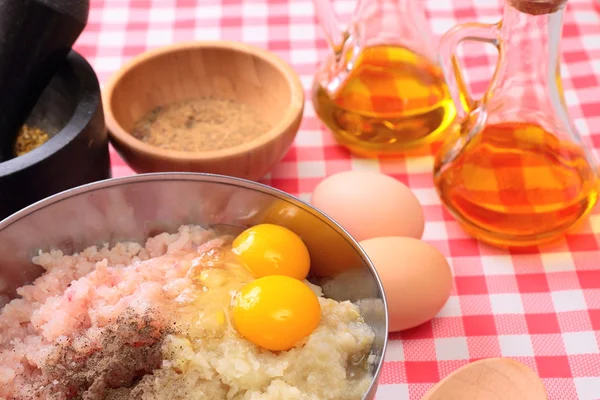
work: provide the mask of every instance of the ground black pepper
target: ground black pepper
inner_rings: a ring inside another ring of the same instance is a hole
[[[192,152],[216,150],[234,147],[254,139],[267,131],[270,127],[257,113],[248,106],[240,102],[230,99],[221,99],[207,97],[179,102],[156,108],[136,122],[131,135],[144,142],[165,149]]]
[[[135,398],[130,396],[141,379],[162,366],[162,347],[165,337],[173,330],[165,328],[165,321],[158,320],[151,311],[141,316],[132,310],[128,310],[118,318],[116,322],[103,329],[101,343],[97,345],[89,345],[82,349],[71,345],[72,341],[57,346],[54,353],[49,356],[41,369],[39,396],[49,400],[62,399],[103,400],[107,399],[116,400]],[[45,382],[52,382],[48,386]]]

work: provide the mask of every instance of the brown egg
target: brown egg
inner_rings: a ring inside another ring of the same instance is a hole
[[[421,238],[424,230],[424,217],[420,203],[412,191],[398,180],[387,175],[375,172],[355,171],[347,171],[327,177],[317,185],[312,196],[312,204],[335,220],[353,236],[358,241],[376,237],[391,236],[403,236]]]
[[[444,256],[434,247],[420,240],[407,237],[382,237],[362,241],[360,244],[373,263],[379,275],[383,285],[388,305],[389,317],[389,332],[405,330],[419,325],[431,319],[439,312],[446,302],[452,289],[452,274],[448,263]]]

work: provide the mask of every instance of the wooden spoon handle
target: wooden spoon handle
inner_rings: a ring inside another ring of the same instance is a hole
[[[423,396],[421,400],[547,400],[547,395],[543,385],[536,373],[526,366],[514,360],[506,358],[491,358],[477,361],[464,366],[441,381]]]

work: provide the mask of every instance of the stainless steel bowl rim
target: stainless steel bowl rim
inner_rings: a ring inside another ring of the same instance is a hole
[[[123,185],[134,182],[147,181],[174,180],[200,181],[227,184],[254,190],[269,194],[313,212],[317,216],[340,231],[346,239],[363,258],[371,272],[378,288],[383,295],[381,299],[384,305],[385,321],[385,331],[388,331],[388,314],[387,301],[381,280],[371,260],[356,240],[338,223],[322,211],[302,200],[283,191],[264,184],[239,178],[215,174],[203,173],[190,173],[167,172],[163,173],[149,173],[109,179],[84,185],[63,191],[33,204],[0,221],[0,231],[26,216],[64,199],[108,187]],[[382,355],[376,367],[372,382],[364,399],[372,392],[373,387],[377,386],[383,364],[384,356],[386,352],[388,339],[386,335],[382,348]]]

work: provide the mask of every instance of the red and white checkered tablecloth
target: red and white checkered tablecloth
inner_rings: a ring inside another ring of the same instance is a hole
[[[309,96],[303,123],[294,145],[285,158],[263,181],[306,200],[315,186],[324,176],[350,169],[379,170],[397,178],[411,187],[423,204],[427,221],[424,238],[447,255],[455,276],[454,290],[447,304],[434,320],[408,332],[392,334],[377,396],[378,400],[418,399],[434,384],[457,368],[476,359],[503,356],[515,358],[536,370],[545,383],[550,399],[600,399],[600,212],[596,210],[583,228],[549,250],[504,251],[486,246],[467,236],[440,204],[432,183],[432,155],[383,161],[354,158],[335,144],[329,133],[315,116]],[[91,62],[103,82],[127,60],[147,49],[185,40],[223,39],[241,41],[267,48],[289,61],[300,75],[308,94],[317,63],[327,55],[325,40],[316,22],[311,0],[93,0],[88,26],[75,47]],[[564,89],[570,112],[578,128],[591,144],[600,150],[600,12],[595,10],[592,0],[568,0],[562,41]],[[471,21],[496,22],[500,16],[502,0],[424,0],[432,30],[438,36],[457,23]],[[484,48],[469,52],[463,55],[467,78],[475,92],[481,93],[486,87],[495,63],[494,49]],[[113,175],[117,177],[133,173],[113,151],[112,155]],[[343,16],[351,12],[356,0],[336,0],[336,7]]]

